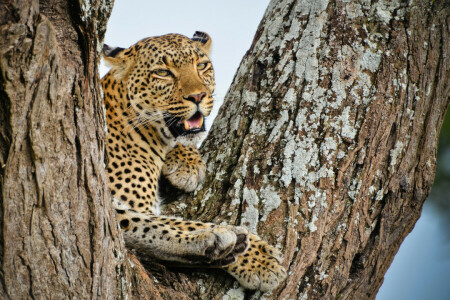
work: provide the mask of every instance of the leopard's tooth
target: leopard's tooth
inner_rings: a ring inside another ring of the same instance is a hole
[[[198,128],[202,128],[203,122],[204,122],[204,118],[202,115],[201,117],[198,124]]]
[[[184,120],[184,124],[185,130],[190,130],[190,126],[188,122],[186,121],[188,120]]]

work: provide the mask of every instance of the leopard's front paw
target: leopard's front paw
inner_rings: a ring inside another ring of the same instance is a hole
[[[285,268],[281,264],[281,255],[280,251],[261,240],[256,235],[250,235],[250,246],[246,253],[237,258],[237,262],[226,267],[225,270],[233,276],[245,289],[260,290],[264,292],[273,290],[279,286],[285,279],[287,275]]]
[[[165,164],[162,169],[163,175],[170,181],[173,186],[188,192],[192,191],[205,179],[206,166],[197,149],[193,147],[187,147],[180,145],[178,145],[169,152],[166,158]]]
[[[249,245],[249,232],[243,227],[227,225],[228,226],[219,226],[227,230],[230,230],[234,232],[236,236],[236,241],[234,245],[232,250],[226,255],[221,257],[218,256],[209,263],[208,267],[223,267],[235,263],[238,259],[238,257],[244,253],[248,249]]]
[[[196,238],[199,242],[200,247],[199,251],[202,258],[201,261],[205,263],[209,266],[224,266],[236,262],[238,256],[247,250],[249,243],[249,235],[247,230],[243,227],[227,226],[215,226],[213,227],[199,230],[195,232]]]

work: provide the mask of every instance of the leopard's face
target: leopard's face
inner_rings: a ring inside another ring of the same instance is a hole
[[[158,128],[162,136],[167,139],[175,139],[185,144],[191,144],[197,142],[199,137],[205,130],[205,117],[209,115],[213,106],[213,93],[215,88],[214,73],[208,54],[209,46],[204,45],[211,42],[208,35],[197,32],[193,39],[177,34],[172,34],[144,39],[128,49],[121,50],[114,58],[125,64],[125,69],[118,68],[116,74],[124,83],[132,113],[130,114],[132,121]]]

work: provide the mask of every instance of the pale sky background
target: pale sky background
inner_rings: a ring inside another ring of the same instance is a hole
[[[211,58],[214,66],[216,79],[215,106],[213,113],[215,115],[225,95],[242,58],[245,53],[250,46],[258,25],[269,2],[268,0],[230,0],[226,1],[212,0],[193,0],[189,1],[177,0],[154,1],[116,0],[108,26],[105,41],[109,46],[118,46],[126,48],[143,38],[170,33],[179,33],[191,37],[196,30],[208,32],[212,38],[213,46]],[[450,299],[450,244],[449,236],[442,230],[444,223],[434,211],[432,206],[426,202],[421,218],[417,223],[412,233],[406,238],[386,275],[385,280],[377,296],[377,300],[445,300]],[[102,76],[107,72],[107,68],[103,64],[100,70]],[[212,118],[208,118],[207,128],[211,126]]]

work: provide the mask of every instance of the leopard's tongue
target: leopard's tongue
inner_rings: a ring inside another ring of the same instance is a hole
[[[200,113],[196,113],[194,116],[187,120],[184,120],[184,126],[186,130],[196,129],[197,128],[201,128],[203,124],[204,119],[202,115]]]

